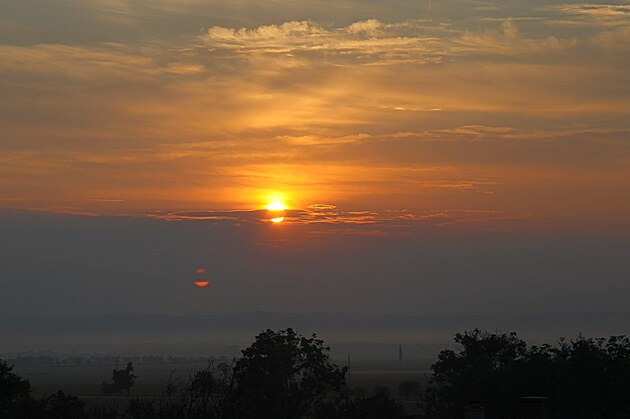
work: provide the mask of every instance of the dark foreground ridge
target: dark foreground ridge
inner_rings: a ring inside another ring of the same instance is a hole
[[[580,336],[570,341],[562,339],[554,345],[529,346],[514,333],[484,332],[478,329],[456,334],[454,339],[460,349],[440,351],[426,387],[414,382],[401,382],[398,392],[418,406],[411,415],[400,400],[392,397],[386,388],[376,388],[372,396],[365,389],[349,387],[347,380],[348,367],[339,367],[330,361],[328,347],[314,335],[306,338],[289,328],[276,331],[268,329],[257,335],[254,342],[230,363],[212,363],[183,380],[171,377],[162,391],[150,398],[133,397],[133,387],[137,379],[131,362],[125,368],[113,370],[111,380],[103,382],[102,391],[108,394],[122,393],[127,402],[123,409],[119,405],[86,407],[85,401],[60,390],[53,395],[39,399],[32,396],[30,382],[14,373],[7,363],[0,360],[0,417],[8,419],[147,419],[151,418],[188,419],[302,419],[369,418],[379,419],[410,417],[433,419],[481,418],[550,419],[618,419],[630,417],[630,341],[626,336],[593,339]]]

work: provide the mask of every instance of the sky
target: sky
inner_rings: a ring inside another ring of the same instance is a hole
[[[630,8],[629,2],[374,0],[156,0],[149,2],[125,0],[28,0],[0,3],[0,223],[3,231],[0,277],[8,303],[0,306],[0,317],[36,317],[123,313],[206,313],[256,310],[453,313],[625,310],[630,268]],[[194,281],[209,279],[209,287],[194,287]],[[273,203],[282,211],[266,210]]]

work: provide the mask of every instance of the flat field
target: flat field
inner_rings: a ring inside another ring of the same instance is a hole
[[[200,362],[165,362],[150,364],[134,363],[134,372],[138,377],[135,385],[132,389],[130,397],[105,395],[101,393],[101,382],[110,380],[112,371],[117,365],[41,365],[35,366],[21,365],[15,367],[15,372],[30,380],[35,397],[49,396],[59,390],[77,396],[91,405],[115,405],[123,409],[132,397],[152,398],[163,390],[170,377],[185,379],[191,374],[206,367],[208,363]],[[428,377],[431,360],[412,360],[403,362],[368,360],[352,362],[347,379],[349,387],[370,396],[376,387],[387,387],[394,398],[404,399],[398,392],[398,385],[404,381],[417,381],[424,387]],[[409,401],[405,404],[416,404]],[[117,368],[123,368],[122,364]]]

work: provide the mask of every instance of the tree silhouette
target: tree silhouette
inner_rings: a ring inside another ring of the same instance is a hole
[[[171,375],[163,392],[159,394],[155,404],[157,412],[153,412],[154,404],[148,404],[144,401],[137,400],[132,402],[127,412],[132,418],[145,419],[156,417],[162,417],[172,419],[186,419],[201,418],[206,419],[233,418],[233,371],[230,365],[223,363],[215,365],[211,361],[206,368],[189,375],[187,379]]]
[[[8,412],[15,412],[29,402],[31,389],[29,380],[26,380],[12,372],[13,368],[9,366],[5,361],[0,360],[0,417],[10,417]]]
[[[102,392],[105,394],[110,394],[119,393],[126,391],[127,396],[129,395],[131,387],[135,384],[135,381],[137,377],[133,372],[133,363],[128,361],[126,368],[118,370],[114,369],[112,372],[112,383],[102,382]]]
[[[317,408],[317,404],[323,404],[328,397],[339,396],[341,388],[345,383],[346,368],[339,368],[329,361],[329,348],[323,346],[323,342],[313,334],[310,339],[297,334],[292,328],[276,332],[269,329],[259,334],[251,346],[242,351],[243,357],[236,362],[234,369],[234,375],[236,383],[235,405],[237,410],[235,417],[249,417],[283,419],[300,418]]]
[[[454,340],[463,347],[459,352],[445,350],[439,353],[438,360],[432,367],[433,375],[425,395],[426,410],[437,418],[463,417],[466,405],[478,403],[484,405],[488,417],[505,415],[517,408],[519,391],[512,381],[511,373],[519,360],[523,360],[527,351],[527,344],[518,338],[515,333],[483,332],[477,329],[470,331],[456,334]]]
[[[440,353],[437,362],[432,366],[433,376],[423,398],[425,410],[431,418],[444,418],[463,417],[465,406],[477,403],[484,407],[486,418],[519,417],[536,399],[551,418],[598,419],[630,418],[630,339],[623,336],[613,336],[607,339],[588,339],[581,336],[569,342],[561,339],[557,346],[545,345],[529,347],[513,333],[508,334],[483,332],[476,330],[455,335],[455,341],[463,347],[460,351],[445,350]]]

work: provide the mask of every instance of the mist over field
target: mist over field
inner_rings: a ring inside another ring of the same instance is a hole
[[[0,319],[0,337],[3,341],[0,355],[35,354],[53,351],[63,355],[73,353],[88,354],[101,354],[197,356],[240,356],[240,350],[249,345],[254,336],[266,329],[282,329],[291,327],[308,336],[315,333],[331,346],[333,358],[344,362],[348,352],[356,359],[383,361],[397,360],[399,345],[404,345],[406,359],[432,360],[440,350],[457,346],[452,342],[455,333],[476,328],[501,331],[514,331],[531,344],[556,343],[561,336],[572,340],[580,334],[593,337],[625,334],[630,322],[630,313],[549,313],[527,314],[441,315],[412,315],[329,313],[292,313],[249,312],[234,314],[208,315],[120,315],[49,319]]]

